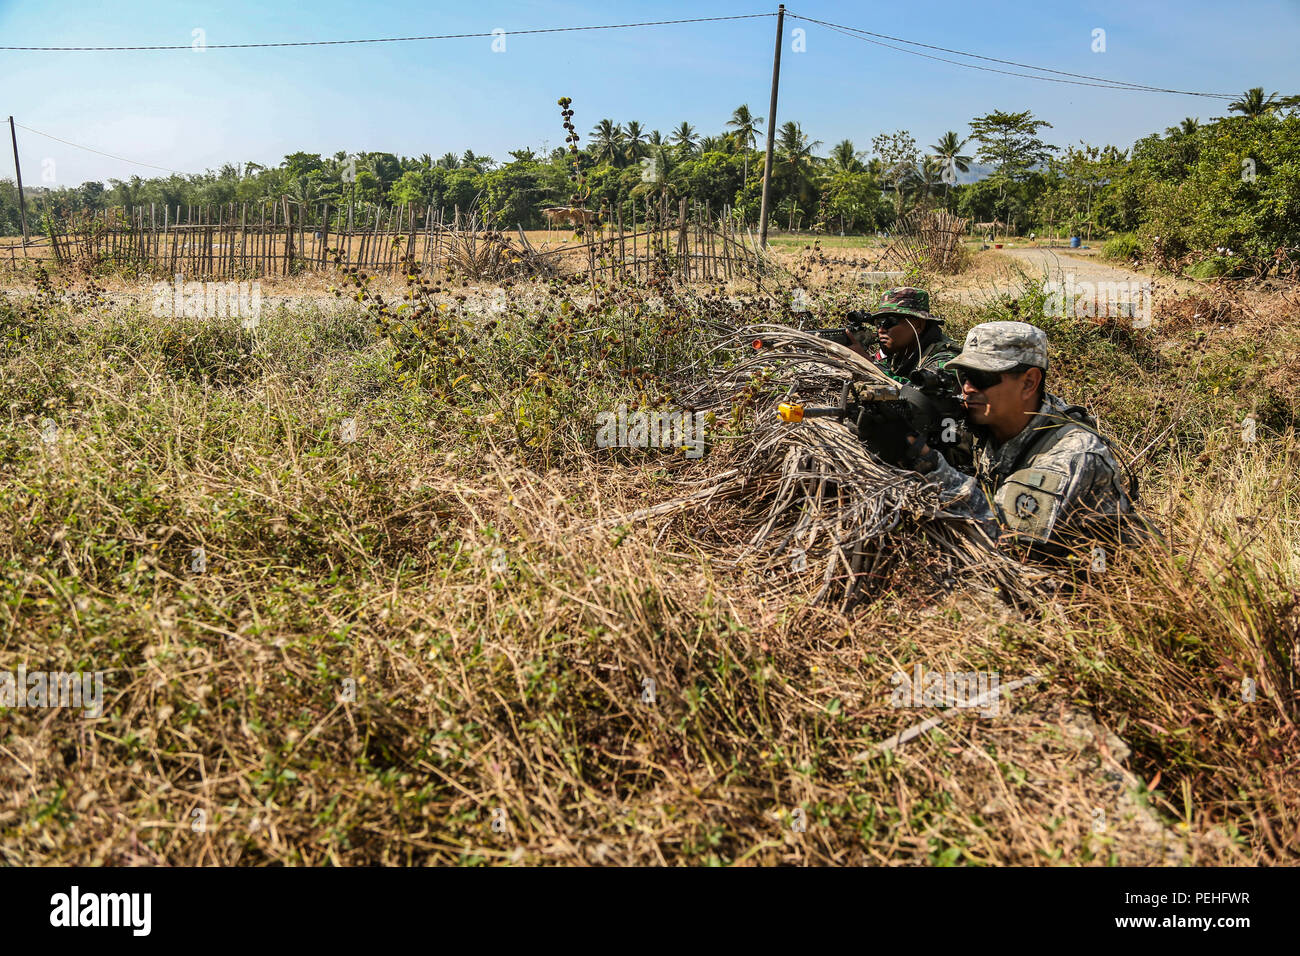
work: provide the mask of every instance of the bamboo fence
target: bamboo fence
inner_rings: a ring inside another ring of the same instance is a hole
[[[84,213],[70,221],[56,222],[44,237],[25,244],[15,239],[0,242],[0,265],[16,266],[21,262],[48,265],[78,264],[92,270],[127,268],[144,275],[204,279],[286,276],[340,265],[375,273],[399,273],[409,258],[424,272],[456,267],[464,262],[464,249],[487,241],[508,246],[514,261],[551,273],[580,273],[613,281],[667,274],[688,282],[757,278],[769,264],[748,228],[726,207],[715,211],[707,204],[660,196],[623,204],[605,213],[597,227],[555,248],[535,248],[521,227],[495,233],[474,213],[408,204],[303,205],[286,198],[274,201],[197,206],[149,204]]]

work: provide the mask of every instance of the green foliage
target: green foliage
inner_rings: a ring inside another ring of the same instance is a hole
[[[1252,119],[1236,118],[1221,120],[1197,131],[1198,148],[1182,180],[1155,179],[1141,163],[1130,173],[1141,180],[1146,209],[1141,233],[1154,241],[1157,235],[1165,259],[1174,259],[1190,251],[1232,250],[1260,274],[1268,268],[1276,249],[1300,245],[1300,117],[1290,116],[1280,120],[1268,114]],[[1168,168],[1168,160],[1150,163],[1158,170]],[[1159,154],[1159,147],[1152,142],[1148,152]],[[1179,144],[1164,141],[1167,150]]]
[[[1113,237],[1105,242],[1102,249],[1102,256],[1112,260],[1126,262],[1142,258],[1142,241],[1132,233],[1123,233]]]
[[[850,140],[838,141],[824,158],[797,121],[785,121],[777,130],[770,198],[774,225],[850,232],[889,228],[913,206],[940,204],[973,221],[1003,220],[1016,233],[1135,234],[1145,257],[1173,270],[1192,267],[1200,275],[1292,269],[1300,243],[1300,121],[1293,98],[1271,96],[1255,87],[1229,106],[1234,115],[1202,123],[1192,118],[1135,142],[1130,150],[1081,143],[1060,153],[1039,137],[1051,124],[1026,112],[993,111],[970,120],[971,137],[945,131],[924,157],[906,129],[875,136],[869,162]],[[169,208],[207,203],[289,201],[308,209],[328,203],[340,227],[349,201],[398,203],[477,212],[503,227],[541,228],[543,207],[579,202],[593,209],[621,207],[628,220],[632,202],[687,199],[720,209],[729,206],[751,223],[758,216],[762,186],[761,118],[742,104],[715,134],[680,122],[666,136],[635,121],[598,120],[584,149],[575,130],[547,156],[517,148],[502,165],[471,150],[408,158],[385,152],[289,153],[276,168],[245,162],[190,176],[139,177],[42,192],[39,207],[29,194],[29,222],[39,234],[45,208],[58,219],[120,205],[152,204]],[[16,189],[0,179],[0,234],[19,232]],[[944,181],[944,170],[969,171],[972,159],[968,147],[992,174],[960,186]],[[1232,249],[1230,266],[1197,263],[1221,249]],[[1127,240],[1110,248],[1118,255],[1139,251]]]

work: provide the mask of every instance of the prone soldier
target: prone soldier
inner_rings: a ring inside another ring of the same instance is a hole
[[[1046,391],[1047,339],[1043,330],[1023,322],[992,322],[974,326],[967,335],[962,351],[945,365],[957,375],[975,442],[975,475],[962,474],[918,433],[906,434],[906,428],[884,408],[864,407],[854,430],[882,460],[920,472],[939,485],[942,497],[954,501],[948,513],[965,514],[980,523],[994,540],[1025,545],[1030,552],[1057,558],[1086,544],[1123,542],[1134,525],[1136,491],[1121,482],[1121,469],[1108,444],[1085,411]]]

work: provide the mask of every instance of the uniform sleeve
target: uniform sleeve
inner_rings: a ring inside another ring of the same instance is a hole
[[[1044,453],[1034,456],[1027,466],[1014,473],[994,492],[992,502],[974,477],[962,474],[939,455],[939,464],[926,478],[938,485],[946,513],[974,519],[994,540],[1006,533],[1025,545],[1069,544],[1079,537],[1097,537],[1104,525],[1130,510],[1128,500],[1118,488],[1118,466],[1103,442],[1085,429],[1074,429]]]
[[[1118,485],[1119,468],[1104,442],[1085,429],[1072,429],[1047,451],[1034,457],[1025,467],[1012,474],[996,493],[994,507],[1004,531],[1029,544],[1058,544],[1070,547],[1081,541],[1108,537],[1106,528],[1130,510],[1128,500]]]
[[[938,466],[926,476],[927,480],[938,485],[945,514],[968,518],[978,523],[994,541],[1000,532],[1000,523],[983,489],[974,477],[963,473],[952,466],[942,455],[937,454]]]

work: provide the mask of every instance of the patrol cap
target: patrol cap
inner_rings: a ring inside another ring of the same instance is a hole
[[[1048,366],[1046,334],[1040,329],[1027,323],[1014,321],[996,321],[977,325],[968,332],[961,352],[945,364],[947,368],[960,367],[989,372],[1004,372],[1022,364],[1046,370]]]

